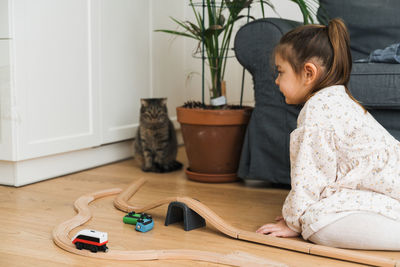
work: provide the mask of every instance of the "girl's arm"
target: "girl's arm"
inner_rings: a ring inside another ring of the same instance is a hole
[[[302,232],[301,223],[301,218],[309,206],[319,201],[321,193],[329,183],[335,182],[336,176],[336,150],[333,138],[333,132],[315,127],[304,126],[297,129],[291,133],[290,144],[291,178],[291,184],[292,188],[286,199],[282,210],[283,218],[275,223],[263,225],[256,231],[260,233],[284,237],[292,237],[297,236]]]
[[[320,195],[327,185],[335,181],[337,172],[336,149],[334,139],[334,131],[322,129],[316,126],[303,126],[293,131],[290,137],[290,151],[291,173],[291,190],[288,195],[283,206],[282,213],[288,227],[294,231],[301,233],[301,217],[310,206],[320,200]]]

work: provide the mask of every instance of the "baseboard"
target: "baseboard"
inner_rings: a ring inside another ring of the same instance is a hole
[[[8,161],[0,161],[0,184],[14,186],[18,187],[56,177],[84,170],[125,159],[132,157],[134,153],[132,142],[132,140],[129,140],[87,149],[81,150],[28,160],[14,162]]]

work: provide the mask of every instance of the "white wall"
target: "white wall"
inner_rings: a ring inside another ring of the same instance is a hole
[[[153,67],[152,79],[155,97],[174,94],[177,96],[173,99],[169,99],[170,116],[175,116],[175,107],[181,105],[187,100],[194,100],[201,101],[201,60],[197,58],[193,58],[192,54],[197,46],[197,42],[187,38],[177,37],[163,33],[152,33],[153,42],[153,57],[152,61]],[[191,8],[186,0],[152,0],[153,29],[166,29],[177,30],[178,28],[174,22],[169,18],[170,16],[181,20],[193,20],[193,13]],[[225,77],[227,84],[227,94],[228,102],[232,104],[239,104],[243,68],[238,62],[235,57],[228,59],[227,67]],[[271,1],[282,18],[302,21],[302,15],[297,5],[288,0],[273,0]],[[252,80],[250,75],[247,71],[245,75],[244,103],[252,105],[254,101]],[[258,3],[253,5],[251,14],[257,18],[261,18],[261,9]],[[209,84],[209,78],[207,66],[206,67],[206,88],[205,97],[207,104],[209,101],[209,96],[207,84]],[[279,16],[266,6],[266,17],[277,17]],[[236,29],[238,29],[247,22],[244,18],[242,22],[237,23]]]
[[[189,1],[183,0],[151,0],[151,39],[152,49],[151,60],[152,64],[151,83],[151,97],[168,97],[169,116],[174,118],[176,114],[175,108],[183,104],[186,98],[186,93],[187,89],[185,85],[185,42],[184,38],[177,38],[172,35],[153,31],[159,29],[176,29],[176,25],[169,17],[184,19],[186,4]]]

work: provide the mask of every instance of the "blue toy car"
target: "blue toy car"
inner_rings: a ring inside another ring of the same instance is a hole
[[[137,221],[135,229],[138,231],[143,232],[147,232],[154,228],[154,223],[152,219],[150,218],[139,218]]]

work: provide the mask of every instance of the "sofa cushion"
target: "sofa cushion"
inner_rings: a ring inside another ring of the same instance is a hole
[[[399,13],[400,7],[400,0],[320,0],[320,6],[318,13],[319,17],[325,13],[330,18],[340,17],[345,21],[350,33],[352,54],[355,59],[366,58],[374,49],[382,49],[392,44],[400,42],[400,17]]]
[[[368,108],[380,108],[400,109],[400,64],[369,63],[354,63],[353,66],[349,85],[349,89],[355,98]]]

